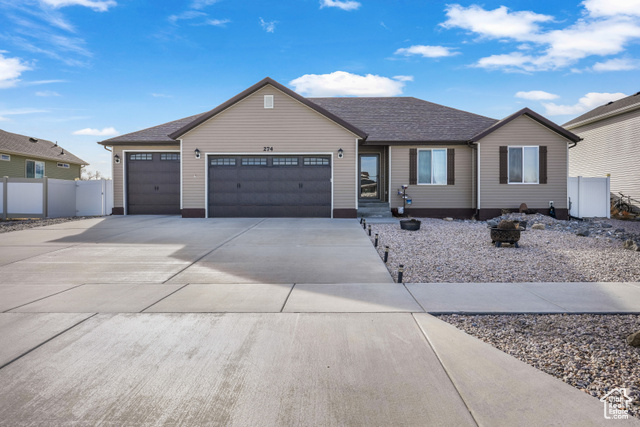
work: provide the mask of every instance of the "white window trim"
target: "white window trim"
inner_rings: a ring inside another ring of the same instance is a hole
[[[5,161],[11,161],[11,155],[2,153],[1,155],[0,153],[0,160]]]
[[[274,95],[264,95],[264,108],[267,109],[274,109]]]
[[[539,146],[508,146],[507,155],[507,176],[508,184],[513,185],[539,185],[540,176],[539,169],[539,163],[540,159],[539,154]],[[524,156],[525,148],[536,148],[538,153],[538,160],[537,181],[535,182],[524,182]],[[509,150],[512,148],[522,148],[522,163],[523,167],[522,174],[522,182],[510,182],[510,173]]]
[[[29,161],[34,162],[34,179],[40,179],[42,178],[37,178],[35,177],[36,167],[35,163],[42,163],[43,175],[44,178],[46,175],[46,162],[41,160],[26,159],[25,162],[25,177],[27,177],[27,164]]]
[[[416,173],[417,185],[436,186],[446,186],[447,184],[448,168],[447,153],[447,148],[430,148],[428,149],[418,149],[416,157]],[[421,151],[430,151],[432,159],[431,164],[431,180],[433,181],[433,168],[434,164],[433,161],[433,151],[445,151],[445,183],[438,184],[430,183],[421,183],[419,180],[420,175],[419,170],[419,160]]]

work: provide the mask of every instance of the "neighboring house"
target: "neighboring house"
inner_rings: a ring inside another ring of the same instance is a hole
[[[61,147],[56,143],[49,141],[12,133],[0,130],[0,178],[6,176],[13,178],[40,178],[44,177],[69,180],[80,179],[81,167],[87,163]]]
[[[570,176],[603,177],[610,173],[610,191],[616,196],[620,192],[640,201],[640,91],[634,95],[598,107],[564,124],[565,128],[579,135],[583,140],[570,152],[569,165]]]
[[[406,183],[414,203],[406,211],[415,216],[471,218],[474,214],[481,219],[499,215],[504,208],[517,210],[522,202],[539,211],[548,212],[549,202],[553,200],[559,217],[567,217],[567,146],[579,140],[577,136],[526,108],[500,121],[409,97],[367,98],[305,98],[268,77],[211,111],[99,142],[113,148],[114,214],[180,214],[184,217],[356,217],[359,204],[375,202],[389,208],[403,206],[396,190]]]

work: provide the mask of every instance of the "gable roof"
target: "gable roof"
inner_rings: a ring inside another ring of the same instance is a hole
[[[460,110],[429,102],[412,97],[382,97],[360,98],[308,98],[313,102],[328,110],[362,129],[369,134],[366,143],[423,142],[465,142],[478,133],[497,122],[497,120]]]
[[[640,92],[638,92],[633,95],[606,104],[598,107],[564,124],[563,126],[570,129],[592,122],[604,119],[614,115],[639,108],[640,108]]]
[[[176,139],[233,105],[267,85],[271,85],[281,91],[328,118],[363,139],[367,139],[367,134],[352,124],[335,115],[307,99],[270,78],[267,77],[249,88],[210,111],[203,114],[199,117],[169,135],[169,137]]]
[[[79,158],[55,143],[50,141],[4,131],[0,129],[0,152],[35,158],[36,159],[44,159],[67,163],[71,163],[83,165],[88,165],[87,162]]]
[[[523,108],[517,112],[497,122],[488,128],[476,135],[470,138],[470,142],[476,142],[521,116],[525,115],[536,121],[542,125],[557,133],[561,136],[573,142],[577,142],[583,139],[528,108]]]

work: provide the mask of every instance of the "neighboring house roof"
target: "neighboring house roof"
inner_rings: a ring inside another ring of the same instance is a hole
[[[563,126],[570,129],[592,122],[604,119],[622,113],[640,108],[640,91],[632,95],[598,107],[564,124]]]
[[[308,98],[313,102],[328,110],[362,129],[369,134],[366,143],[423,142],[465,142],[476,134],[497,122],[497,120],[448,107],[411,97],[376,97],[372,98]]]
[[[471,142],[477,142],[483,138],[519,117],[525,115],[536,121],[542,125],[557,133],[570,141],[577,142],[581,140],[582,138],[567,130],[528,108],[523,108],[517,112],[499,121],[471,138],[470,139]]]
[[[176,139],[233,105],[267,85],[273,86],[288,95],[340,125],[353,133],[363,139],[367,138],[367,134],[352,124],[326,110],[302,96],[280,84],[272,79],[267,77],[224,103],[204,114],[192,122],[174,132],[169,135],[172,138]]]
[[[32,157],[36,159],[44,159],[67,163],[71,163],[83,165],[88,165],[87,162],[77,157],[56,143],[46,140],[12,133],[0,130],[0,152],[28,157]]]

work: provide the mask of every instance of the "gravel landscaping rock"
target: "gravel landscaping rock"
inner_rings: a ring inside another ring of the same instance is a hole
[[[384,248],[387,244],[390,248],[387,266],[395,280],[399,263],[405,266],[403,281],[407,283],[452,282],[633,282],[640,281],[640,252],[624,250],[623,242],[633,236],[634,240],[640,240],[640,223],[614,220],[563,221],[539,214],[529,215],[516,213],[496,218],[490,224],[498,224],[502,219],[525,221],[529,224],[542,224],[546,229],[529,229],[522,231],[518,249],[504,243],[499,249],[492,245],[488,227],[489,222],[466,220],[445,221],[431,218],[421,218],[421,228],[417,231],[402,231],[398,224],[372,224],[373,234],[379,233],[378,253],[384,259]],[[590,232],[588,237],[576,236],[576,231],[588,228]],[[602,223],[611,224],[613,228],[602,228]],[[623,228],[623,232],[611,231]]]
[[[635,315],[444,315],[439,318],[540,370],[552,375],[592,396],[600,398],[614,388],[621,387],[629,389],[629,395],[633,400],[629,409],[629,414],[640,418],[640,348],[629,346],[626,338],[629,333],[640,329],[640,315]]]
[[[5,220],[7,221],[0,220],[0,233],[23,230],[31,228],[63,223],[73,221],[93,218],[91,217],[65,217],[63,218],[37,219],[19,220]]]

